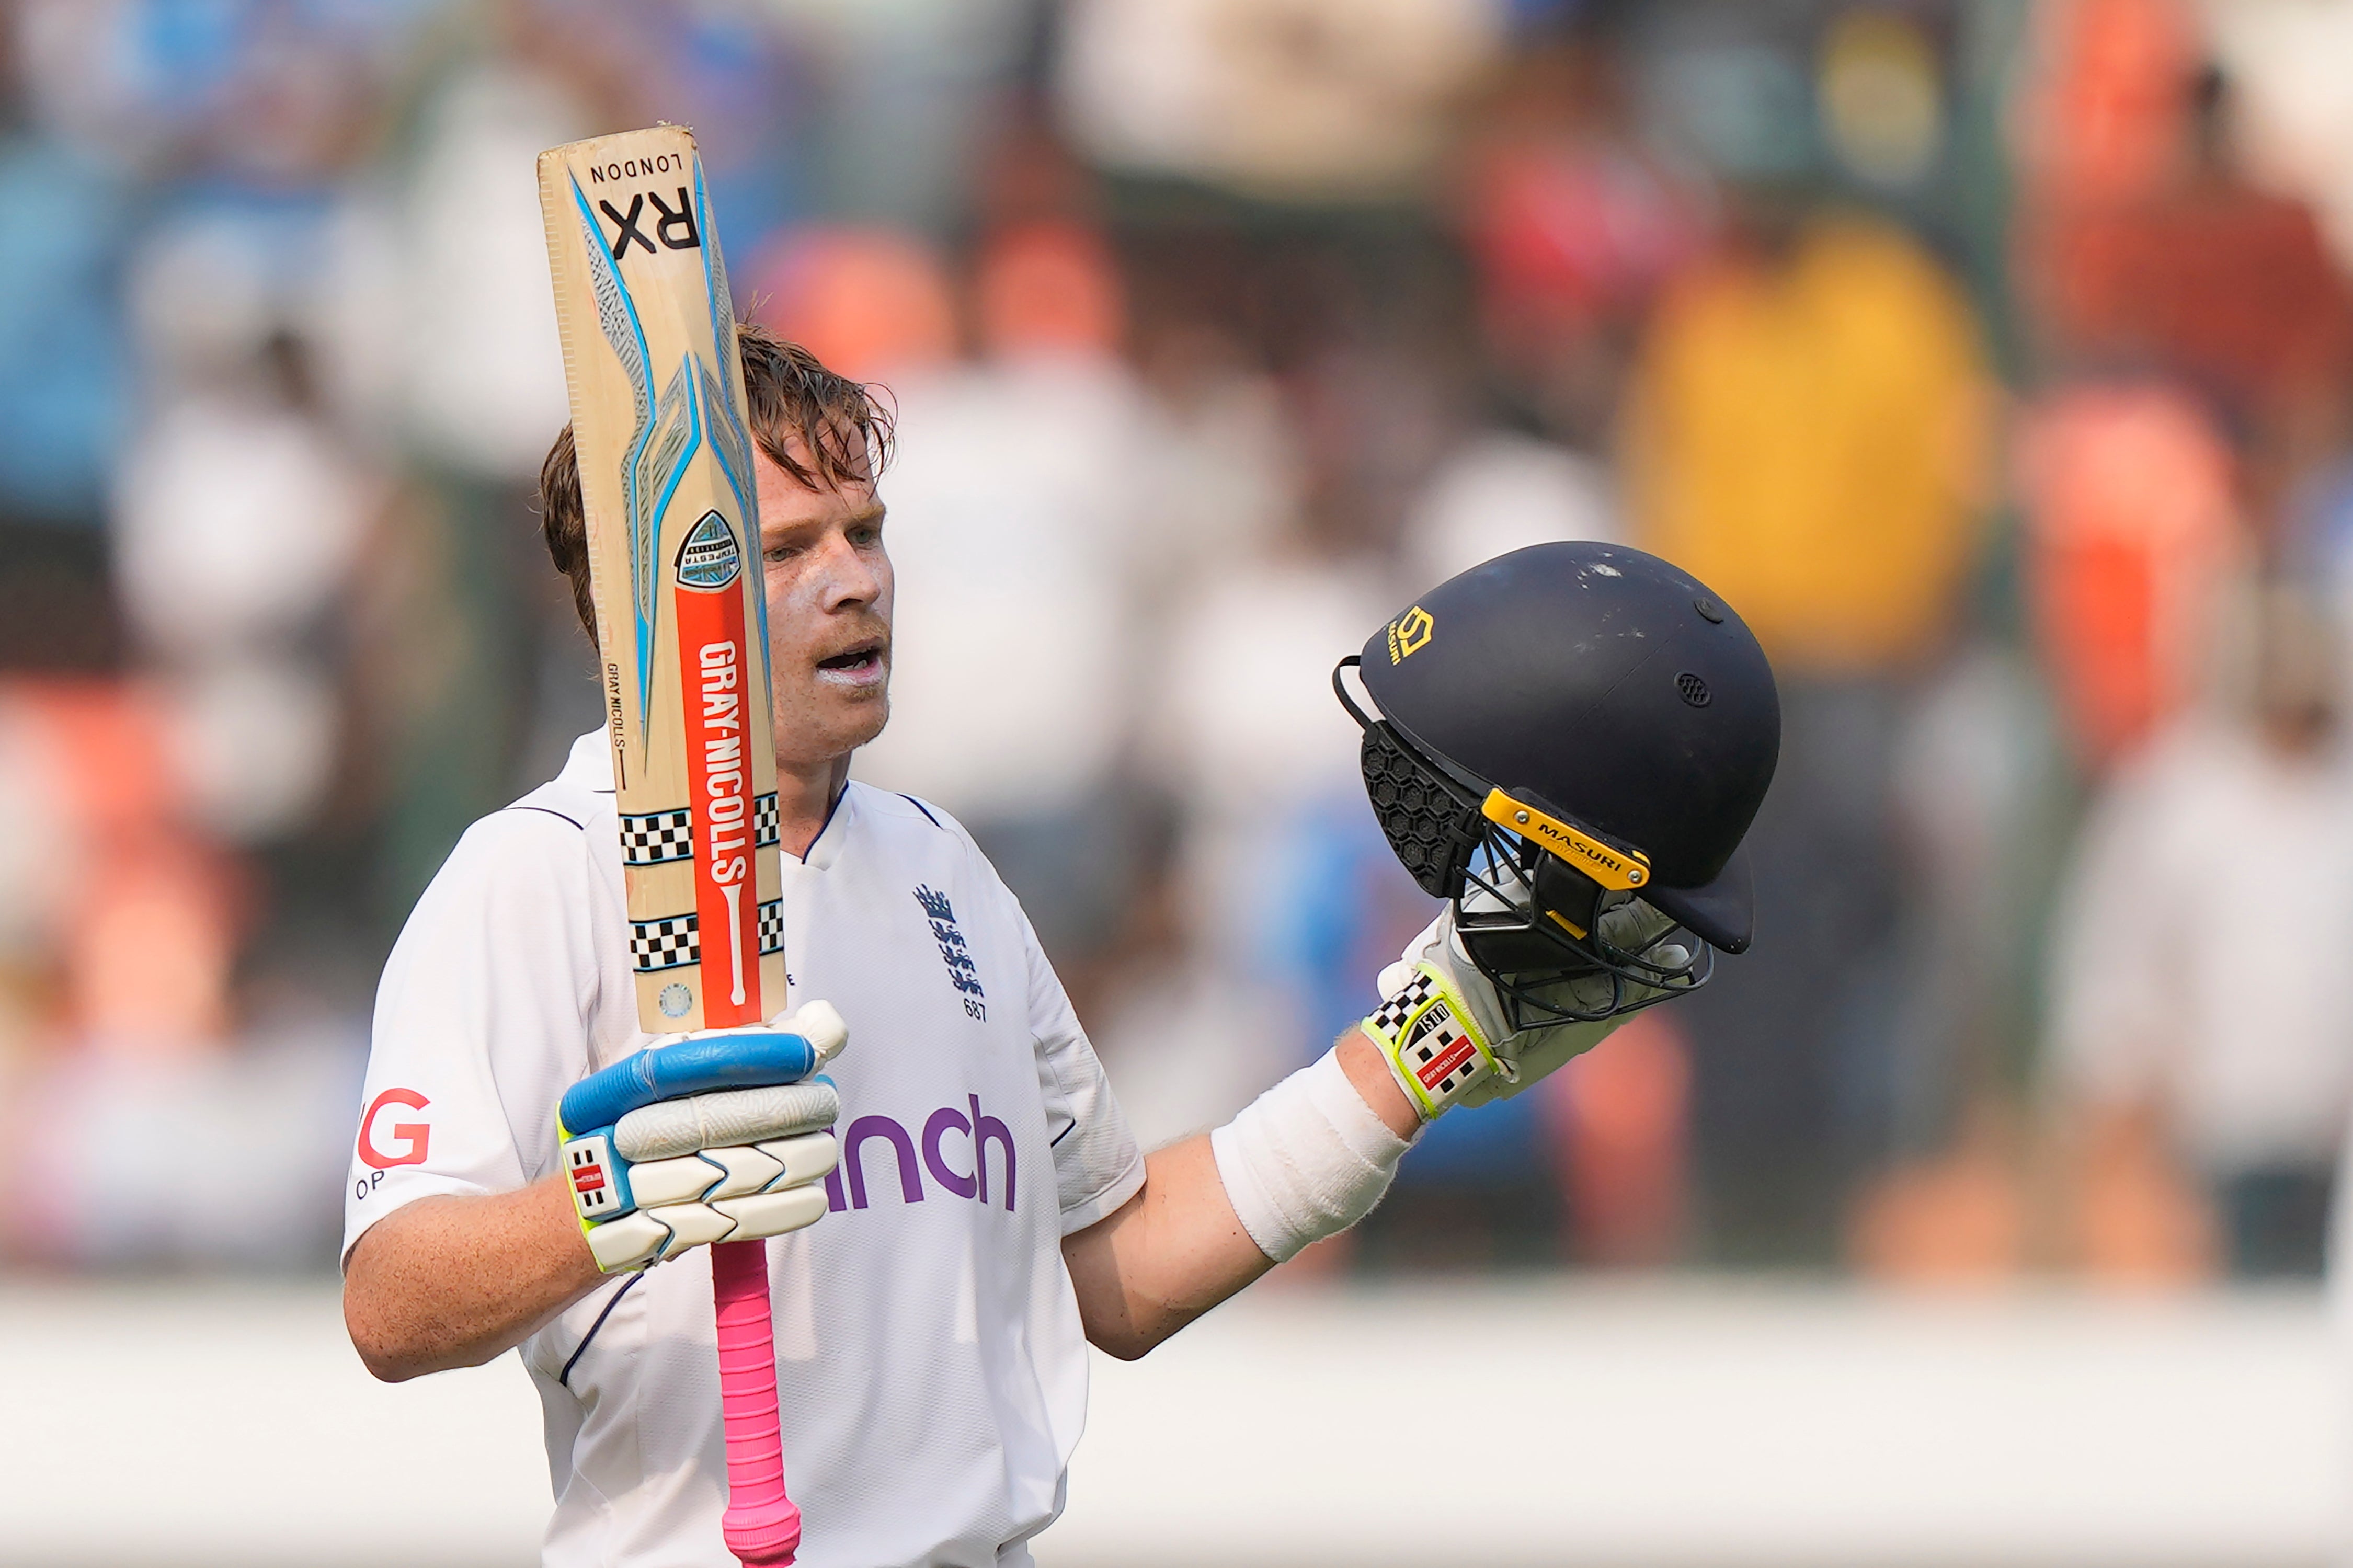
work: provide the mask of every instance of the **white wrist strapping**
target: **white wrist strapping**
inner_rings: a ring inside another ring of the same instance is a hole
[[[1370,1212],[1386,1192],[1409,1143],[1391,1131],[1365,1102],[1332,1052],[1264,1092],[1231,1121],[1211,1132],[1212,1150],[1222,1183],[1243,1226],[1261,1250],[1277,1262],[1287,1260],[1311,1243],[1345,1229]]]

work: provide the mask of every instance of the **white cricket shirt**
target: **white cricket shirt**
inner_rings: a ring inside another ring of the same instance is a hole
[[[1143,1156],[1019,906],[957,823],[934,808],[853,782],[804,861],[783,858],[790,1000],[828,999],[850,1025],[849,1047],[828,1070],[841,1090],[843,1164],[830,1184],[833,1212],[810,1228],[768,1243],[788,1488],[805,1514],[805,1568],[1029,1563],[1025,1542],[1059,1514],[1066,1464],[1082,1429],[1088,1381],[1083,1334],[1060,1241],[1115,1210],[1143,1185]],[[413,911],[384,973],[347,1206],[344,1249],[395,1207],[431,1194],[512,1191],[554,1168],[556,1101],[567,1085],[648,1043],[636,1020],[608,747],[601,731],[580,739],[558,779],[471,826]],[[543,1559],[554,1568],[733,1568],[720,1531],[725,1474],[707,1250],[603,1285],[520,1349],[542,1397],[555,1506]]]

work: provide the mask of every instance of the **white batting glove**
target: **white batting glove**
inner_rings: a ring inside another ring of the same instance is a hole
[[[668,1037],[572,1086],[559,1106],[560,1154],[585,1237],[601,1271],[610,1273],[639,1268],[711,1242],[757,1239],[801,1228],[825,1215],[828,1199],[819,1184],[836,1168],[839,1149],[829,1128],[839,1117],[839,1100],[831,1081],[812,1075],[847,1045],[847,1027],[830,1005],[814,1001],[768,1024]]]
[[[1626,1021],[1628,1012],[1592,1021],[1571,1021],[1511,1030],[1502,995],[1467,954],[1456,929],[1451,903],[1377,979],[1384,1001],[1361,1025],[1425,1122],[1458,1105],[1478,1105],[1513,1097],[1598,1044]],[[1641,951],[1673,925],[1672,919],[1634,900],[1602,913],[1599,931],[1606,941],[1626,951]],[[1611,977],[1594,973],[1536,992],[1538,999],[1568,1003],[1582,1011],[1599,1011],[1613,1000]],[[1672,947],[1660,950],[1657,961],[1664,969],[1680,968],[1689,955]]]

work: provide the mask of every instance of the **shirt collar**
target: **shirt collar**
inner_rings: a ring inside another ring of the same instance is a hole
[[[859,786],[853,782],[846,782],[818,836],[811,845],[806,858],[797,862],[817,870],[827,870],[837,861],[852,829],[859,808]],[[788,865],[795,863],[795,857],[785,855],[782,858]]]

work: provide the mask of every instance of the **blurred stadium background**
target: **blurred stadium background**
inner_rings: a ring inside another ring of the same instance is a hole
[[[857,771],[961,814],[1025,900],[1147,1142],[1217,1122],[1362,1013],[1372,973],[1429,914],[1366,810],[1329,667],[1424,586],[1493,553],[1548,538],[1612,538],[1666,554],[1720,589],[1764,637],[1784,685],[1782,768],[1755,834],[1760,939],[1698,999],[1651,1014],[1535,1095],[1442,1123],[1372,1220],[1137,1368],[1104,1366],[1050,1568],[1168,1563],[2320,1563],[2337,1551],[2344,1377],[2319,1288],[2331,1188],[2353,1088],[2353,773],[2342,640],[2353,601],[2353,2],[2250,0],[11,0],[0,31],[0,1558],[28,1563],[525,1563],[544,1494],[525,1381],[505,1365],[389,1391],[364,1382],[333,1314],[334,1238],[375,970],[409,904],[467,822],[544,778],[598,715],[587,650],[535,538],[530,486],[565,406],[531,161],[556,142],[667,118],[699,132],[739,302],[897,400],[902,457],[883,486],[902,591],[895,723]],[[1377,1454],[1346,1345],[1412,1339],[1477,1302],[1517,1326],[1476,1384]]]

